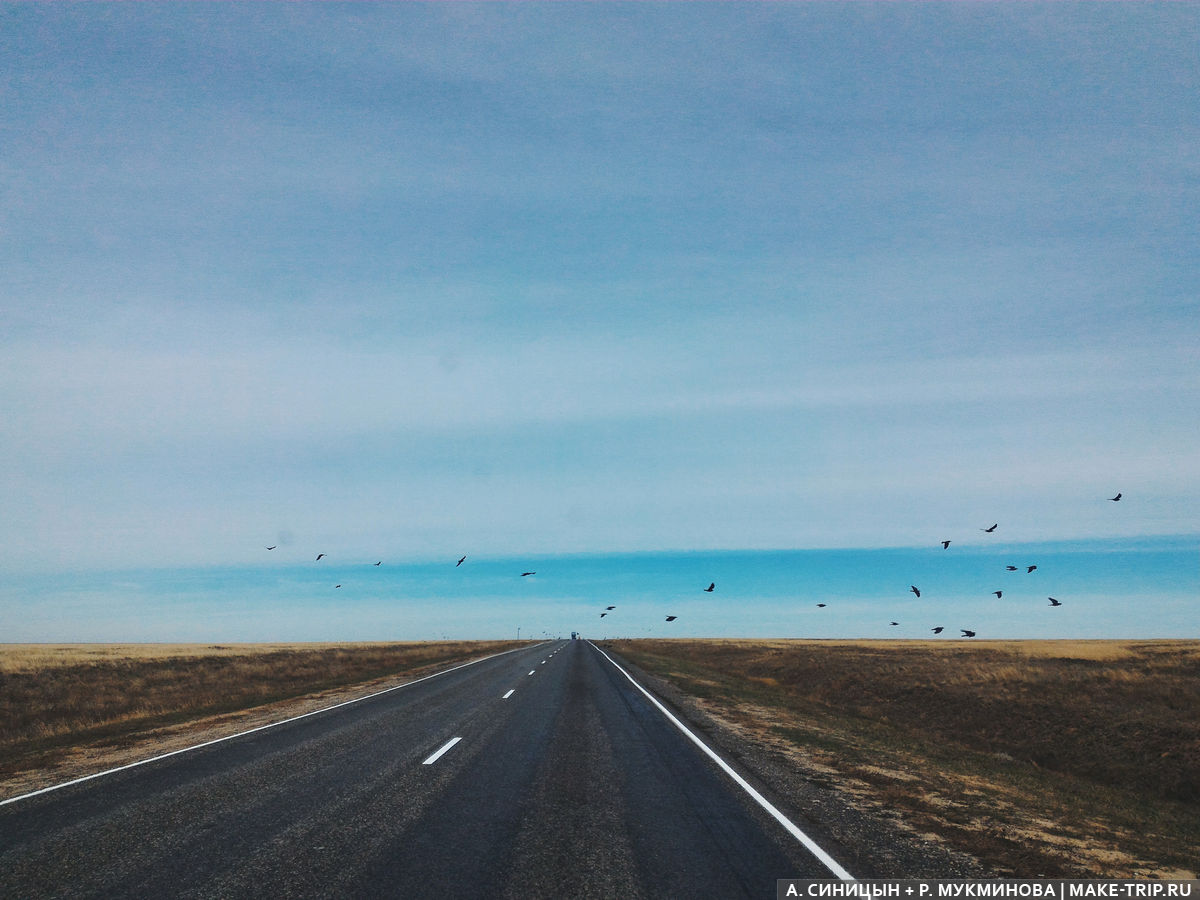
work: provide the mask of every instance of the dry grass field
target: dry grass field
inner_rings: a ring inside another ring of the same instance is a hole
[[[1022,876],[1195,877],[1200,864],[1200,641],[1055,641],[1035,642],[635,640],[607,645],[637,666],[671,682],[741,734],[789,761],[810,779],[843,790],[881,816],[902,822],[917,835],[969,853],[996,874]]]
[[[404,680],[443,665],[519,646],[515,641],[497,642],[427,642],[368,644],[287,644],[201,645],[156,644],[82,645],[0,645],[0,798],[193,741],[200,730],[204,737],[305,711],[357,687]]]

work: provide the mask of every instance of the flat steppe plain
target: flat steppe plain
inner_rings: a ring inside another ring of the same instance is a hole
[[[985,873],[1002,876],[1195,878],[1200,858],[1200,641],[974,641],[674,640],[611,641],[604,644],[656,679],[693,718],[710,720],[709,734],[719,742],[724,732],[741,736],[747,766],[773,778],[828,786],[879,825],[972,858]]]
[[[879,870],[905,871],[905,847],[935,847],[962,860],[961,871],[987,875],[1195,878],[1200,858],[1200,641],[857,641],[676,639],[602,642],[757,780],[803,809],[846,846],[859,845]],[[510,641],[353,644],[252,644],[0,645],[0,799],[321,708],[518,645]]]

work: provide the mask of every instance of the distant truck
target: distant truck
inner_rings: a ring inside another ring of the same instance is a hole
[[[574,631],[572,632],[571,633],[571,639],[573,640],[577,640],[578,638],[578,633]]]

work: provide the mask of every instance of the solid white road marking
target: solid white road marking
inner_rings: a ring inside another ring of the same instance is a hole
[[[515,691],[515,689],[511,689],[505,693],[502,697],[502,699],[508,699]]]
[[[616,668],[661,712],[698,747],[741,787],[767,812],[775,819],[839,879],[850,881],[856,880],[822,848],[747,782],[718,755],[695,735],[676,717],[605,652],[589,641],[591,645],[599,652]]]
[[[0,801],[1,806],[98,778],[234,739],[246,735],[272,728],[399,690],[419,683],[496,657],[528,648],[520,647],[484,657],[389,688],[327,707],[187,747],[47,787]]]
[[[534,675],[536,670],[532,670],[527,674],[530,676]]]
[[[461,741],[462,737],[455,737],[451,739],[438,750],[424,760],[423,765],[430,765],[434,763],[443,755],[454,746]]]

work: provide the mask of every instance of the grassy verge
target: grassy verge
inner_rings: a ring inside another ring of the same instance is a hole
[[[420,671],[519,645],[509,642],[440,642],[327,645],[0,645],[0,777],[52,765],[82,747],[110,747],[128,743],[140,734],[178,724]]]
[[[1200,642],[863,642],[670,640],[612,642],[612,648],[644,670],[665,678],[750,738],[790,756],[810,779],[836,786],[883,815],[898,818],[918,834],[972,854],[996,873],[1020,876],[1194,877],[1200,855]]]

